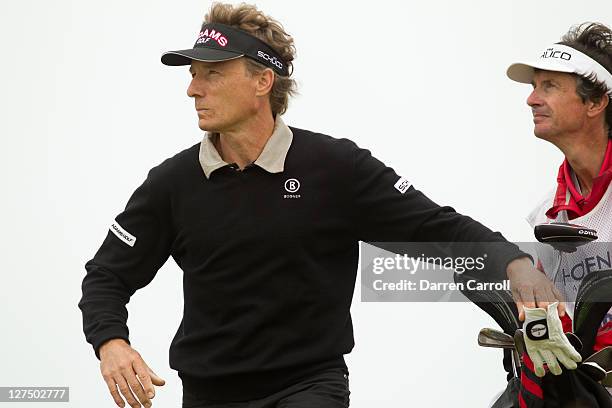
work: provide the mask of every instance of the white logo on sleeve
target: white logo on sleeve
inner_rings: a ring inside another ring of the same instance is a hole
[[[394,187],[401,193],[404,194],[408,188],[413,184],[403,177],[402,177],[395,183]]]
[[[111,232],[113,232],[117,237],[123,241],[128,245],[131,247],[133,247],[135,243],[136,239],[137,238],[128,232],[118,224],[115,219],[115,221],[111,224],[110,228]]]

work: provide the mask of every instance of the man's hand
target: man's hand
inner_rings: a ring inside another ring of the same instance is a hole
[[[162,386],[166,383],[150,369],[141,357],[139,353],[135,350],[123,339],[112,339],[100,345],[99,352],[101,373],[115,402],[119,407],[123,408],[125,404],[121,394],[132,408],[143,407],[148,408],[152,406],[150,399],[154,397],[155,391],[153,385]]]
[[[507,269],[507,275],[510,281],[513,296],[516,303],[519,314],[519,320],[524,321],[525,317],[524,307],[547,309],[548,305],[559,301],[557,308],[559,316],[565,315],[565,305],[562,296],[552,282],[547,278],[545,274],[535,268],[529,258],[525,257],[516,259],[509,263]]]

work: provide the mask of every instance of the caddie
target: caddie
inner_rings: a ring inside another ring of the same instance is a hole
[[[565,369],[574,370],[582,358],[562,333],[572,330],[571,313],[579,286],[584,277],[599,270],[610,269],[612,232],[612,138],[610,126],[612,122],[612,32],[606,25],[594,23],[585,23],[571,29],[560,41],[545,48],[537,59],[527,62],[513,63],[507,70],[508,77],[515,81],[532,85],[533,89],[526,101],[532,111],[535,136],[556,146],[566,156],[558,171],[554,187],[527,217],[531,227],[545,223],[572,223],[597,231],[597,242],[580,247],[573,253],[561,254],[548,246],[540,246],[537,255],[538,268],[551,280],[567,302],[568,315],[560,317],[554,308],[527,308],[525,314],[525,341],[529,358],[524,375],[530,386],[525,388],[524,399],[546,399],[546,393],[542,394],[541,382],[534,376],[543,377],[548,371],[557,376]],[[596,339],[594,351],[612,345],[612,313],[608,313],[601,323]]]

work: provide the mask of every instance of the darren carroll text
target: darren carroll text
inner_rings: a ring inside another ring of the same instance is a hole
[[[373,283],[374,290],[379,291],[429,291],[470,290],[482,291],[501,290],[510,290],[510,281],[506,280],[499,282],[478,282],[474,280],[469,280],[465,283],[461,282],[432,282],[424,279],[413,281],[404,279],[396,282],[385,282],[381,280],[375,280]]]

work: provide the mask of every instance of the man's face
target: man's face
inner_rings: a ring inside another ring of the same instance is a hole
[[[218,62],[210,62],[192,61],[190,71],[192,79],[187,91],[188,96],[193,97],[195,102],[195,107],[199,121],[198,125],[202,130],[223,133],[237,129],[257,112],[261,108],[262,98],[257,97],[257,75],[251,76],[247,71],[243,57],[233,60]]]
[[[550,141],[557,141],[582,129],[587,117],[587,106],[576,92],[576,79],[572,74],[551,71],[537,70],[532,80],[533,90],[527,99],[527,104],[532,108],[535,136]]]

